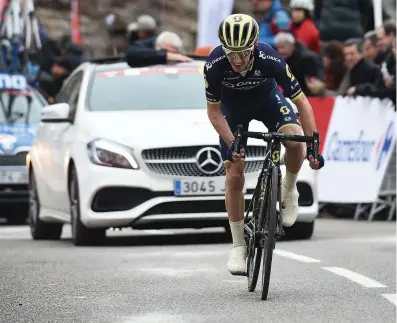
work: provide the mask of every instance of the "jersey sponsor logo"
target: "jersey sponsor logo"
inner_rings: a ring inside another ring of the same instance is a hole
[[[226,87],[238,89],[247,89],[255,87],[265,82],[265,80],[259,80],[257,81],[242,81],[235,84],[229,82],[223,81],[222,84],[226,86]]]
[[[263,59],[267,59],[275,61],[279,63],[281,63],[281,60],[280,59],[270,55],[265,54],[263,51],[260,51],[259,53],[259,57]]]
[[[226,57],[226,55],[223,55],[219,57],[214,60],[213,60],[210,62],[206,62],[206,67],[208,71],[214,64],[215,64]]]
[[[255,70],[254,75],[255,76],[261,76],[262,75],[260,70]]]

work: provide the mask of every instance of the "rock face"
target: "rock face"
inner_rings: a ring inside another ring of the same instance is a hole
[[[195,47],[197,28],[197,16],[198,0],[80,0],[80,19],[82,36],[86,47],[91,49],[93,55],[98,56],[104,55],[106,46],[109,40],[105,25],[105,17],[111,12],[120,14],[125,19],[127,23],[133,22],[140,14],[151,14],[157,21],[161,30],[168,30],[176,32],[180,35],[184,42],[185,46],[187,52],[193,52]],[[36,11],[42,24],[47,28],[50,36],[57,38],[65,34],[70,34],[70,0],[35,0]],[[237,0],[234,11],[241,12],[249,12],[250,6],[250,1],[246,0]]]

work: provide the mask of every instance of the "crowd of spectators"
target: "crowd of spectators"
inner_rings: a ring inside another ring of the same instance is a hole
[[[383,13],[386,22],[379,28],[374,28],[372,0],[288,0],[285,7],[286,0],[246,0],[251,2],[253,14],[260,26],[260,40],[269,44],[285,59],[307,95],[314,96],[346,95],[351,96],[369,96],[383,98],[389,98],[396,103],[396,84],[395,80],[396,70],[396,23],[388,20],[387,13]],[[150,64],[161,64],[191,61],[185,54],[182,39],[175,33],[170,31],[159,32],[159,27],[155,19],[149,15],[141,15],[135,21],[128,23],[119,14],[111,13],[106,17],[105,22],[110,40],[106,51],[108,55],[123,55],[130,66],[135,67]],[[59,42],[48,39],[44,42],[40,87],[47,98],[52,99],[59,90],[63,81],[84,58],[82,48],[71,43],[70,38],[65,36]],[[194,55],[207,56],[212,51],[212,46],[203,46],[195,49]]]

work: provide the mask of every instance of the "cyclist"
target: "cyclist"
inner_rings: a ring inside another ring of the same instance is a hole
[[[233,246],[227,266],[230,273],[234,275],[246,275],[246,256],[247,250],[244,238],[244,196],[242,192],[244,184],[244,151],[245,141],[240,148],[240,153],[232,156],[232,146],[235,139],[233,134],[236,130],[238,124],[243,124],[245,132],[251,119],[263,122],[269,130],[298,135],[302,135],[302,128],[305,135],[312,135],[316,127],[311,106],[287,64],[270,45],[258,41],[259,28],[257,23],[250,15],[234,14],[225,18],[219,26],[218,33],[221,44],[212,51],[206,62],[204,69],[204,77],[206,86],[207,108],[208,117],[220,137],[220,147],[226,170],[226,189],[225,200],[233,241]],[[286,150],[285,157],[286,175],[282,182],[281,191],[284,209],[283,225],[287,227],[292,226],[296,220],[298,212],[298,192],[296,186],[297,176],[306,155],[312,169],[320,169],[324,164],[324,159],[320,154],[318,160],[314,160],[312,148],[297,142],[284,142]],[[302,126],[292,107],[278,88],[277,83],[283,87],[285,95],[296,104],[301,120]]]

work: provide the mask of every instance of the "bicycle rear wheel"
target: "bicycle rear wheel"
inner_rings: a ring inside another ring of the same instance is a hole
[[[271,270],[273,251],[275,245],[276,239],[277,214],[276,205],[277,204],[279,184],[278,179],[278,167],[272,167],[270,179],[268,183],[267,190],[268,194],[266,195],[267,201],[266,205],[266,209],[262,209],[261,213],[262,212],[266,212],[264,231],[267,231],[266,237],[263,249],[262,283],[262,293],[261,300],[266,300],[267,299],[269,287]]]

